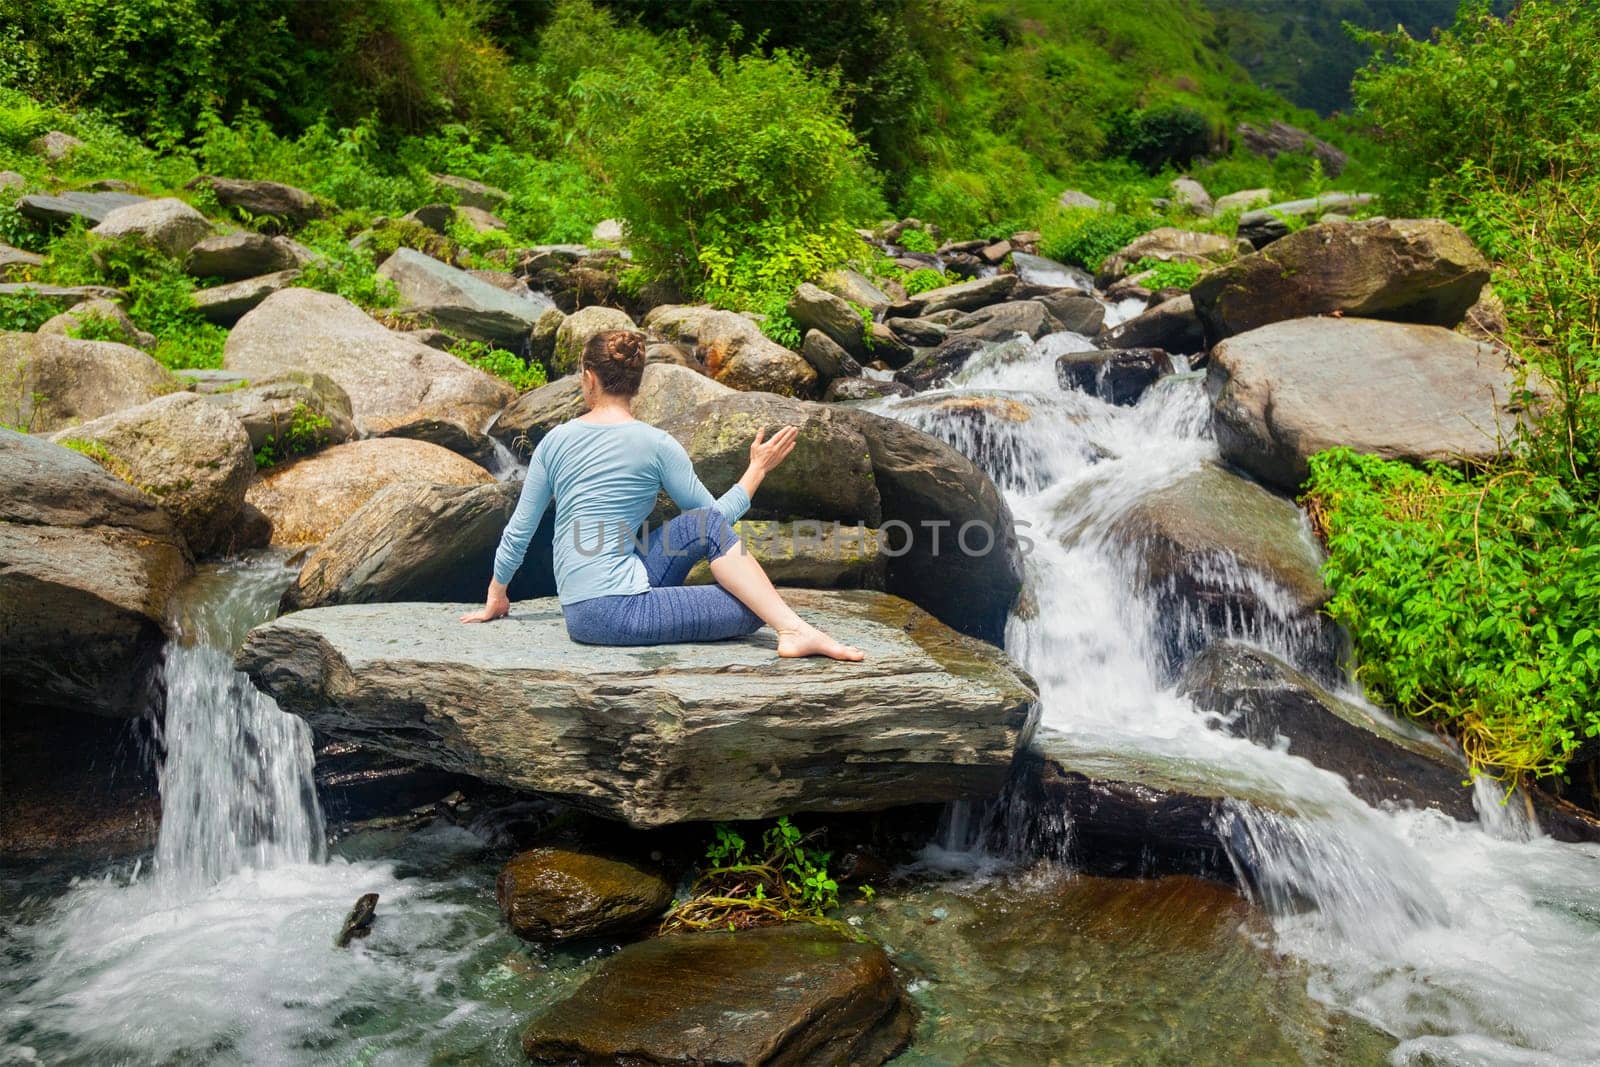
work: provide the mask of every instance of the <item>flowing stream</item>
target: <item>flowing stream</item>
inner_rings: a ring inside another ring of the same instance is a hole
[[[1143,496],[1217,459],[1199,376],[1179,373],[1157,384],[1136,407],[1116,408],[1056,385],[1054,358],[1089,342],[1064,333],[984,352],[944,391],[876,406],[950,440],[991,470],[1029,542],[1027,608],[1010,622],[1007,645],[1042,685],[1041,745],[1069,762],[1154,766],[1233,795],[1218,834],[1253,877],[1259,913],[1224,891],[1184,878],[1146,885],[1023,871],[981,848],[929,849],[927,867],[942,877],[859,910],[852,919],[882,939],[909,972],[923,1020],[905,1063],[1190,1062],[1600,1063],[1600,1018],[1592,988],[1600,953],[1600,849],[1545,840],[1480,784],[1481,823],[1464,825],[1433,812],[1375,810],[1352,796],[1341,779],[1281,750],[1258,747],[1215,730],[1173,687],[1174,657],[1220,634],[1252,642],[1313,671],[1324,654],[1280,589],[1223,557],[1210,579],[1250,591],[1263,610],[1222,620],[1137,590],[1138,549],[1113,533],[1116,519]],[[524,946],[506,933],[492,901],[493,873],[506,854],[489,838],[451,825],[360,832],[329,847],[314,788],[310,734],[231,669],[231,653],[251,625],[270,617],[293,572],[272,556],[204,569],[185,591],[167,660],[161,831],[154,856],[71,880],[6,873],[7,923],[0,935],[0,1063],[135,1064],[518,1064],[517,1024],[570,990],[595,959],[595,948],[553,951]],[[331,944],[341,918],[361,893],[381,894],[374,934],[344,951]],[[973,419],[969,402],[999,403],[1014,417]],[[957,809],[949,843],[969,843]]]

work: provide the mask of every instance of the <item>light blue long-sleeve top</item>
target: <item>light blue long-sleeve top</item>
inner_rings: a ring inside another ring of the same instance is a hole
[[[494,578],[508,585],[525,558],[527,548],[553,496],[555,503],[553,566],[560,603],[571,604],[599,597],[643,593],[650,588],[644,564],[635,551],[634,535],[654,507],[661,488],[684,511],[713,506],[732,524],[750,508],[749,495],[737,483],[715,500],[699,479],[684,448],[669,434],[640,421],[607,425],[571,420],[552,431],[535,447],[519,501],[503,533],[495,558]]]

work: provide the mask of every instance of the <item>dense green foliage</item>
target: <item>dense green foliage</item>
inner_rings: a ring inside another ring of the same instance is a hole
[[[467,363],[504,380],[520,392],[546,385],[547,379],[544,367],[537,363],[529,364],[513,353],[496,347],[485,341],[460,341],[450,349],[451,353]]]
[[[1155,219],[1125,212],[1108,212],[1084,208],[1077,208],[1057,212],[1048,218],[1041,232],[1040,252],[1046,257],[1094,271],[1098,269],[1102,260],[1157,224]]]
[[[1460,223],[1496,264],[1494,286],[1506,303],[1512,349],[1528,363],[1541,417],[1510,459],[1492,470],[1463,475],[1441,470],[1423,472],[1339,453],[1316,458],[1308,496],[1328,535],[1334,614],[1351,629],[1367,684],[1405,710],[1440,720],[1459,732],[1474,759],[1506,773],[1561,774],[1576,760],[1593,764],[1600,735],[1600,651],[1595,631],[1600,600],[1600,210],[1600,13],[1591,7],[1527,0],[1509,21],[1495,19],[1482,5],[1466,5],[1456,26],[1433,43],[1386,37],[1383,56],[1362,72],[1355,91],[1366,113],[1383,124],[1388,164],[1400,198]]]
[[[1130,273],[1143,276],[1142,285],[1152,291],[1172,288],[1190,289],[1205,269],[1196,263],[1145,257],[1137,262]]]

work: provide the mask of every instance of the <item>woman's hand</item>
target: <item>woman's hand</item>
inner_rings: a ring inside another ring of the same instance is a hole
[[[770,440],[764,440],[765,429],[759,430],[750,448],[750,465],[764,475],[779,465],[793,450],[799,430],[793,426],[787,426],[776,432]]]
[[[510,610],[510,603],[507,593],[507,587],[497,581],[491,581],[487,594],[485,608],[460,616],[460,623],[479,623],[491,621],[506,616]]]

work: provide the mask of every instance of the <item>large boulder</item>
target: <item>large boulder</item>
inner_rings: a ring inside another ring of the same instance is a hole
[[[1242,122],[1235,130],[1240,142],[1251,152],[1273,159],[1284,153],[1309,153],[1321,164],[1324,172],[1331,177],[1338,177],[1348,162],[1344,152],[1304,130],[1278,120],[1273,120],[1264,127]]]
[[[222,206],[240,211],[254,219],[258,219],[296,228],[324,214],[324,208],[313,195],[297,188],[278,182],[234,179],[212,176],[203,176],[190,182],[188,188],[209,188]]]
[[[972,311],[1006,300],[1016,288],[1019,279],[1013,274],[996,274],[989,277],[941,287],[910,296],[905,301],[890,308],[888,314],[893,317],[922,318],[945,310]]]
[[[1131,273],[1136,264],[1145,259],[1193,264],[1208,268],[1233,257],[1239,249],[1237,242],[1224,236],[1169,227],[1161,227],[1145,233],[1103,260],[1096,275],[1096,284],[1104,290]]]
[[[738,480],[749,463],[749,447],[760,429],[770,435],[786,425],[800,429],[792,454],[767,476],[753,502],[749,517],[782,520],[802,518],[878,525],[882,512],[867,442],[857,427],[839,410],[824,404],[804,402],[764,393],[733,393],[661,421],[660,427],[678,439],[688,453],[701,480],[713,494],[722,494]]]
[[[179,387],[175,377],[146,353],[116,342],[81,340],[55,334],[0,333],[0,422],[38,433],[53,431],[150,401]]]
[[[173,592],[190,570],[187,546],[169,516],[143,493],[110,474],[86,456],[43,440],[0,429],[0,700],[8,710],[31,706],[123,716],[141,715],[149,701],[149,683],[166,639],[167,604]]]
[[[1105,318],[1105,305],[1087,293],[1072,289],[1044,295],[1039,300],[1057,323],[1064,329],[1084,336],[1093,337],[1101,331]]]
[[[104,298],[96,298],[81,302],[41,324],[36,333],[44,335],[70,336],[83,328],[92,321],[100,328],[117,334],[117,337],[101,338],[147,351],[155,347],[156,339],[154,335],[139,329],[118,303]]]
[[[353,511],[308,555],[293,586],[282,597],[284,611],[343,604],[406,601],[457,602],[481,596],[488,583],[501,534],[516,505],[522,484],[435,484],[419,481],[402,481],[382,487]],[[555,589],[549,562],[549,539],[534,543],[511,591],[518,597],[551,595]]]
[[[842,377],[860,377],[862,368],[852,355],[821,330],[811,329],[806,332],[799,354],[816,370],[820,381],[829,382]]]
[[[65,225],[78,222],[93,226],[103,222],[115,209],[144,202],[146,198],[121,192],[63,192],[55,195],[35,194],[21,197],[15,205],[18,212],[31,221],[49,226]]]
[[[444,448],[423,441],[387,437],[353,441],[269,470],[249,488],[245,500],[272,521],[272,544],[294,546],[320,543],[383,488],[399,481],[468,486],[492,483],[493,477],[481,467]]]
[[[1210,216],[1214,210],[1214,204],[1211,196],[1201,183],[1189,177],[1180,177],[1169,182],[1172,203],[1180,209],[1200,216]]]
[[[841,269],[825,274],[817,284],[821,289],[845,300],[863,306],[874,314],[891,304],[890,296],[858,271],[851,269]]]
[[[248,231],[205,237],[190,248],[185,258],[184,269],[188,274],[201,278],[219,278],[225,281],[236,281],[304,266],[309,259],[308,251],[288,238],[269,236]]]
[[[249,436],[237,418],[193,393],[174,393],[54,433],[53,442],[84,447],[109,470],[163,505],[195,554],[204,554],[219,546],[238,517],[255,470]]]
[[[633,331],[637,328],[631,318],[622,310],[597,305],[579,309],[561,320],[555,332],[550,366],[555,372],[563,374],[575,373],[580,369],[584,347],[592,337],[603,332],[619,330]]]
[[[511,200],[511,194],[499,188],[467,178],[445,174],[433,174],[432,179],[440,190],[448,190],[458,205],[494,212]]]
[[[632,932],[663,913],[672,902],[673,886],[657,871],[636,862],[548,846],[516,854],[501,871],[496,882],[496,895],[502,914],[514,932],[525,940],[553,943]]]
[[[1489,278],[1489,265],[1461,230],[1439,219],[1403,220],[1375,219],[1358,222],[1318,224],[1200,277],[1190,292],[1210,343],[1275,322],[1315,315],[1334,314],[1454,327],[1460,323]]]
[[[817,389],[817,373],[802,357],[767,338],[753,321],[739,314],[707,307],[687,305],[662,305],[651,310],[644,320],[645,327],[667,339],[689,343],[704,351],[703,361],[711,376],[732,388],[744,391],[765,391],[787,396],[811,396]]]
[[[1171,353],[1192,354],[1203,352],[1206,347],[1205,335],[1191,296],[1185,295],[1162,302],[1105,332],[1099,341],[1104,347],[1118,349],[1155,348]]]
[[[1135,404],[1156,381],[1174,371],[1169,354],[1161,348],[1129,348],[1113,347],[1105,350],[1097,349],[1064,353],[1057,357],[1056,372],[1061,388],[1088,393],[1114,405],[1127,406]]]
[[[1337,446],[1405,461],[1487,462],[1499,454],[1504,440],[1515,435],[1521,415],[1513,402],[1513,373],[1504,350],[1437,327],[1347,318],[1305,318],[1280,322],[1232,337],[1213,347],[1207,372],[1207,389],[1212,398],[1217,436],[1224,458],[1272,485],[1292,491],[1306,478],[1310,455]]]
[[[839,408],[837,416],[853,425],[865,440],[882,508],[888,591],[911,599],[943,622],[963,632],[998,644],[1003,638],[1006,620],[1022,584],[1022,558],[1010,509],[989,476],[956,448],[911,425],[858,409]]]
[[[182,259],[195,244],[212,233],[212,225],[202,214],[183,201],[172,196],[125,205],[112,209],[90,232],[96,236],[110,240],[130,240],[150,247],[171,258]]]
[[[802,811],[853,811],[994,794],[1003,786],[1015,752],[1031,735],[1037,710],[1034,685],[1000,650],[955,633],[904,600],[874,592],[786,592],[800,615],[867,653],[861,663],[780,660],[770,633],[734,641],[639,648],[576,645],[569,638],[555,600],[523,601],[505,621],[465,628],[456,620],[469,604],[349,605],[292,613],[252,630],[236,663],[286,710],[304,717],[320,732],[516,789],[554,795],[577,807],[644,827],[709,819],[755,819]]]
[[[273,294],[240,320],[230,333],[224,351],[224,366],[258,381],[290,371],[321,372],[336,382],[349,395],[353,418],[361,431],[377,434],[402,431],[409,424],[439,420],[456,424],[466,437],[482,439],[484,426],[516,395],[508,384],[445,353],[386,329],[353,304],[337,296],[305,288],[289,288]]]
[[[867,332],[871,323],[870,316],[865,320],[846,300],[811,283],[802,283],[787,305],[787,312],[803,331],[817,331],[859,361],[868,362],[873,358],[866,342]],[[827,378],[840,376],[836,372]]]
[[[580,988],[533,1020],[521,1036],[524,1053],[534,1063],[780,1065],[850,1064],[854,1067],[875,1067],[893,1057],[910,1039],[914,1017],[882,948],[804,923],[785,926],[680,934],[630,945],[606,960]]]
[[[0,243],[0,282],[26,278],[35,268],[43,266],[45,259],[42,255]]]
[[[532,298],[515,295],[457,268],[410,248],[400,247],[378,268],[378,274],[394,282],[407,309],[427,316],[444,329],[459,336],[488,341],[519,341],[528,335],[541,314],[551,306],[547,297]]]
[[[244,382],[237,388],[199,393],[209,402],[237,418],[247,431],[252,452],[268,449],[271,455],[283,458],[352,440],[356,435],[348,396],[333,380],[322,374],[295,370],[264,381]]]
[[[578,375],[572,374],[522,394],[497,417],[489,430],[493,436],[525,456],[554,428],[584,413],[585,409]],[[644,370],[639,391],[632,404],[633,415],[640,420],[658,426],[673,417],[707,402],[733,396],[736,391],[690,368],[666,363],[649,363]]]
[[[1291,221],[1318,219],[1329,213],[1343,213],[1366,207],[1373,199],[1372,194],[1339,192],[1328,192],[1314,197],[1278,203],[1247,211],[1239,218],[1237,236],[1258,249],[1291,233]]]
[[[300,269],[290,269],[193,291],[191,298],[195,307],[208,321],[225,326],[231,326],[273,294],[294,285],[302,275]]]
[[[1337,695],[1262,649],[1230,641],[1213,644],[1190,663],[1179,680],[1178,690],[1214,716],[1216,727],[1264,746],[1273,747],[1287,740],[1288,752],[1344,776],[1353,793],[1372,804],[1397,803],[1436,808],[1463,822],[1476,820],[1466,762],[1432,736],[1377,709]]]
[[[747,551],[757,559],[775,585],[816,589],[884,589],[886,557],[882,554],[879,531],[862,525],[850,526],[807,521],[785,523],[744,519],[734,525]],[[707,563],[696,563],[684,584],[711,584],[714,580]]]

